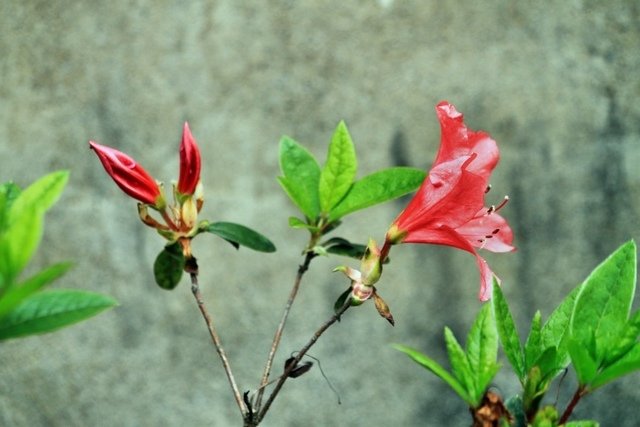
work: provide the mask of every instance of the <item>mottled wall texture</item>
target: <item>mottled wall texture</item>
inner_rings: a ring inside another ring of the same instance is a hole
[[[242,389],[255,389],[271,337],[300,261],[306,234],[288,229],[287,217],[296,213],[278,186],[277,144],[282,133],[296,138],[323,160],[330,135],[340,118],[348,122],[360,160],[360,175],[394,165],[430,166],[440,139],[433,106],[445,98],[465,113],[469,126],[489,131],[499,143],[503,154],[488,198],[498,201],[507,193],[512,200],[504,211],[516,232],[517,253],[486,257],[500,276],[521,330],[538,307],[544,315],[605,256],[628,238],[640,238],[640,4],[635,0],[507,1],[446,2],[437,0],[299,1],[165,0],[91,1],[3,0],[0,4],[0,178],[26,185],[50,170],[70,169],[71,181],[59,204],[50,212],[37,266],[73,259],[77,267],[57,286],[100,291],[116,297],[122,305],[87,322],[53,334],[0,344],[0,426],[238,426],[239,415],[186,282],[172,293],[154,286],[151,265],[164,241],[137,221],[135,204],[110,182],[86,142],[91,139],[122,149],[141,161],[154,175],[167,181],[177,177],[177,152],[182,122],[187,119],[203,150],[206,218],[241,222],[269,234],[280,250],[272,256],[234,249],[220,240],[202,238],[196,244],[204,295],[213,312]],[[480,305],[476,299],[478,276],[472,257],[448,247],[399,246],[379,286],[398,320],[395,329],[378,317],[371,303],[352,311],[311,350],[342,397],[341,406],[317,369],[287,385],[266,419],[265,426],[415,426],[470,425],[466,406],[435,378],[392,349],[389,344],[398,341],[421,349],[443,362],[442,330],[446,323],[463,336]],[[324,258],[314,261],[292,314],[278,366],[330,315],[335,298],[347,286],[343,277],[329,272],[344,259]],[[596,417],[606,426],[636,426],[640,394],[637,375],[584,400],[576,417]],[[353,240],[380,239],[402,204],[393,202],[345,220],[340,234]],[[495,383],[504,394],[517,391],[515,377],[504,373]],[[564,401],[576,382],[571,372],[561,387]]]

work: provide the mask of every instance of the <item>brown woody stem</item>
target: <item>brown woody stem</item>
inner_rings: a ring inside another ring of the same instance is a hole
[[[259,411],[263,395],[267,384],[268,384],[272,366],[287,320],[289,314],[298,292],[301,282],[303,276],[308,269],[310,262],[316,255],[310,251],[306,255],[303,263],[299,266],[295,281],[291,290],[280,321],[276,330],[264,369],[258,392],[256,399],[255,410]]]
[[[313,335],[304,347],[302,347],[294,358],[287,366],[283,373],[278,380],[275,386],[258,415],[254,423],[249,425],[257,426],[266,414],[275,398],[288,378],[292,370],[295,369],[298,364],[308,351],[317,341],[322,334],[332,325],[339,320],[341,316],[350,306],[350,300],[346,301],[345,305],[327,320]]]
[[[200,311],[204,319],[213,343],[220,358],[225,372],[232,390],[233,394],[241,413],[244,418],[248,411],[240,393],[229,363],[229,361],[224,350],[220,339],[214,326],[212,318],[205,306],[202,296],[199,289],[198,278],[197,273],[190,273],[192,285],[191,289]]]

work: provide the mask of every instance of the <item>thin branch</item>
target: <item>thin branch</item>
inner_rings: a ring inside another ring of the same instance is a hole
[[[200,311],[204,319],[213,343],[220,358],[236,401],[240,410],[243,419],[248,411],[240,393],[230,366],[228,359],[216,330],[211,316],[206,308],[201,294],[199,288],[197,273],[190,273],[192,285],[191,289]]]
[[[258,425],[264,417],[278,393],[288,378],[290,373],[297,365],[307,352],[317,341],[322,334],[332,325],[339,320],[342,315],[350,306],[350,299],[348,299],[343,307],[333,315],[316,331],[304,347],[300,350],[279,379],[264,406],[260,411],[255,425]]]
[[[559,426],[567,422],[576,406],[581,398],[589,392],[585,386],[579,386],[573,396],[567,407],[561,417],[559,421]]]
[[[310,263],[316,254],[310,251],[307,253],[303,263],[299,267],[294,284],[291,290],[279,324],[274,335],[270,351],[265,365],[256,400],[255,409],[259,410],[264,392],[269,381],[269,378],[274,359],[286,324],[289,313],[297,295],[301,282],[303,276],[308,269]]]

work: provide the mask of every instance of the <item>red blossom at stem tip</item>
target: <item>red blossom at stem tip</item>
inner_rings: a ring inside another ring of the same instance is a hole
[[[131,157],[113,148],[89,141],[90,148],[94,150],[106,171],[119,187],[127,194],[133,198],[141,202],[155,207],[161,196],[160,188],[154,178]]]
[[[411,201],[395,220],[387,233],[383,253],[387,252],[390,245],[400,243],[424,243],[451,246],[474,254],[481,274],[480,300],[490,299],[494,275],[487,263],[477,252],[476,247],[496,252],[509,252],[516,249],[512,246],[513,233],[506,220],[496,212],[504,203],[497,207],[485,207],[484,200],[490,176],[499,159],[499,153],[496,142],[486,133],[469,129],[464,125],[463,116],[448,102],[440,102],[436,109],[442,132],[440,148],[429,174]]]
[[[183,133],[179,152],[180,154],[180,169],[177,187],[178,192],[184,195],[193,195],[200,180],[201,162],[200,152],[195,140],[192,135],[187,122],[184,122]]]

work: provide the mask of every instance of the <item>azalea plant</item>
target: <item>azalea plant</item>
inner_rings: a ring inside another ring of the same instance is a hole
[[[474,426],[552,426],[566,423],[580,398],[613,379],[640,368],[640,315],[628,316],[635,283],[635,244],[629,243],[597,269],[584,284],[568,296],[543,326],[537,313],[523,350],[499,280],[479,252],[483,250],[502,253],[515,251],[513,231],[502,215],[508,196],[495,205],[486,203],[490,177],[500,158],[497,144],[487,133],[466,128],[462,115],[447,101],[435,106],[441,129],[441,144],[430,171],[402,167],[388,168],[356,180],[357,162],[354,145],[346,125],[339,122],[329,144],[327,158],[322,166],[308,150],[290,137],[281,138],[279,156],[282,175],[277,179],[301,216],[288,218],[290,227],[308,234],[300,264],[271,343],[260,378],[250,390],[241,392],[210,312],[206,307],[200,288],[198,265],[191,242],[201,235],[214,234],[238,248],[242,246],[268,253],[277,249],[266,236],[246,226],[230,222],[211,222],[200,218],[205,200],[200,176],[202,161],[196,141],[185,122],[179,151],[180,163],[179,180],[171,185],[171,198],[167,198],[167,189],[132,158],[116,149],[93,142],[89,143],[109,175],[124,192],[138,202],[139,219],[167,240],[152,268],[158,287],[167,290],[176,288],[185,272],[190,276],[191,291],[222,364],[244,426],[259,426],[287,380],[305,374],[314,363],[302,359],[319,338],[350,309],[371,300],[384,320],[396,324],[390,308],[378,291],[384,268],[389,269],[389,254],[393,246],[404,243],[420,243],[450,246],[473,254],[480,276],[479,300],[483,302],[463,350],[451,331],[445,328],[445,341],[453,372],[411,347],[395,345],[401,351],[443,379],[470,407]],[[334,268],[347,276],[348,288],[335,299],[334,312],[286,362],[282,373],[272,379],[273,364],[290,313],[306,271],[317,256],[347,256],[361,261],[358,269],[345,264]],[[415,191],[415,195],[386,230],[381,230],[382,246],[369,236],[366,244],[356,243],[334,235],[346,216]],[[555,407],[540,404],[551,382],[572,363],[581,384],[561,417]],[[521,395],[505,400],[489,387],[501,366],[497,361],[499,341],[524,390]],[[592,425],[596,423],[573,422],[565,425]],[[613,338],[603,333],[614,330]]]

